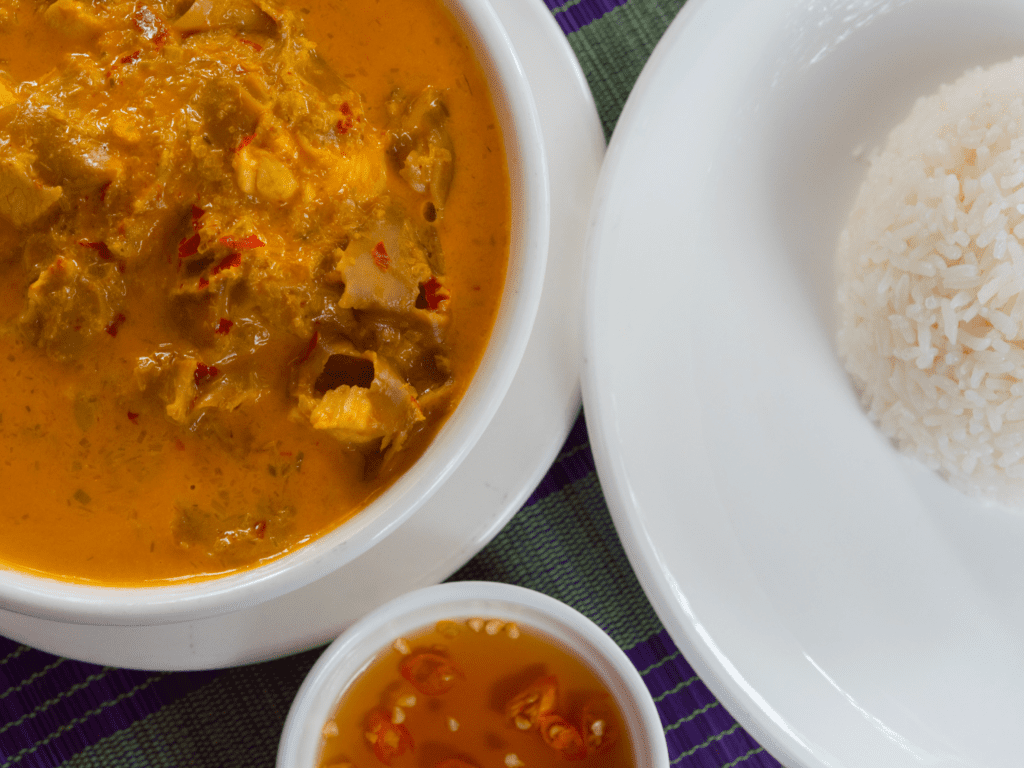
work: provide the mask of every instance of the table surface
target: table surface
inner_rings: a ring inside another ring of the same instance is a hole
[[[107,768],[113,766],[219,768],[274,766],[280,732],[295,693],[322,648],[266,663],[225,670],[175,673],[115,669],[59,658],[0,637],[0,768]],[[661,715],[671,763],[682,768],[773,768],[780,765],[741,728],[696,675],[659,622],[627,560],[603,498],[581,415],[548,474],[506,528],[451,579],[497,580],[536,589],[572,605],[600,625],[624,649],[644,678]],[[543,0],[570,42],[590,84],[606,134],[610,137],[626,98],[654,46],[682,6],[684,0]]]

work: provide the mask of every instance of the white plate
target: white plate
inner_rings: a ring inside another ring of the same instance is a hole
[[[521,367],[495,418],[467,459],[429,503],[380,544],[340,570],[305,588],[231,615],[156,627],[104,627],[51,622],[0,610],[0,634],[48,652],[101,664],[148,669],[207,669],[262,661],[326,643],[364,614],[404,592],[441,581],[476,554],[509,520],[548,470],[578,414],[583,256],[582,242],[590,201],[604,152],[604,138],[588,86],[563,35],[541,0],[491,0],[515,47],[534,92],[548,154],[552,201],[551,248],[541,305]]]
[[[595,198],[589,243],[583,384],[585,408],[602,484],[627,550],[662,621],[691,663],[740,722],[788,767],[1020,766],[1024,694],[1024,515],[971,501],[893,450],[864,416],[834,351],[833,248],[866,166],[852,158],[855,147],[877,145],[920,96],[973,67],[1024,53],[1024,5],[1017,0],[864,0],[690,0],[662,40],[632,94],[612,140]]]

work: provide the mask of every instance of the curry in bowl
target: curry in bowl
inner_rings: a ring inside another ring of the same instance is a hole
[[[404,0],[218,0],[127,2],[13,0],[0,6],[0,349],[0,480],[6,495],[0,514],[0,564],[71,581],[140,585],[221,574],[252,566],[297,548],[357,513],[415,461],[459,401],[480,361],[500,303],[509,251],[509,182],[502,136],[484,77],[465,38],[442,5]]]

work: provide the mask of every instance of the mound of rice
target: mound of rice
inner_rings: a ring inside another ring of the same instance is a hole
[[[883,150],[875,155],[838,246],[839,350],[873,420],[902,450],[920,459],[962,490],[1016,505],[1024,505],[1024,57],[986,69],[972,70],[934,95],[918,99],[907,119],[892,131]]]

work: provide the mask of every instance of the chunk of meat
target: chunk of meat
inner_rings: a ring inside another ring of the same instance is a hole
[[[298,399],[296,418],[305,418],[315,430],[323,430],[340,441],[356,447],[367,447],[379,441],[381,450],[392,447],[396,450],[403,444],[411,428],[425,419],[414,389],[401,378],[388,363],[372,351],[360,353],[346,343],[331,345],[319,344],[299,368],[293,391]],[[346,372],[337,380],[349,382],[336,385],[334,381],[325,383],[325,371],[333,360],[340,356],[351,359]],[[364,380],[358,361],[368,361],[372,366],[372,377],[369,382]],[[325,386],[331,387],[325,391],[319,391]]]
[[[271,202],[285,202],[291,199],[298,190],[298,182],[286,163],[267,153],[261,156],[257,163],[255,177],[255,188],[260,197]]]
[[[417,192],[428,195],[439,212],[443,210],[453,178],[454,160],[454,147],[445,125],[448,113],[440,91],[428,86],[415,98],[407,99],[400,93],[394,94],[389,104],[392,120],[389,130],[389,153],[393,158],[399,173]]]
[[[20,154],[12,157],[0,157],[0,214],[19,227],[29,226],[52,208],[62,196],[64,190],[59,186],[48,186],[42,183],[30,169],[35,158],[28,154]]]
[[[186,549],[195,549],[198,555],[217,558],[226,564],[233,565],[251,560],[254,552],[264,556],[273,553],[289,543],[294,536],[295,508],[272,498],[265,498],[245,514],[225,514],[222,509],[208,508],[180,501],[174,504],[175,512],[172,524],[172,535],[179,546]]]
[[[42,171],[46,170],[63,185],[83,190],[98,188],[106,184],[117,182],[124,175],[124,162],[104,143],[91,136],[92,130],[87,123],[88,117],[68,117],[49,109],[45,114],[30,116],[34,126],[34,145]]]
[[[271,33],[275,28],[275,21],[255,3],[248,0],[196,0],[181,17],[172,22],[171,27],[180,33],[187,34],[225,28],[248,32]]]
[[[108,28],[109,24],[93,13],[77,0],[56,0],[46,10],[43,15],[45,20],[49,26],[72,38],[81,39],[88,38],[99,34]]]
[[[28,289],[26,306],[18,318],[19,328],[28,340],[44,349],[51,357],[64,361],[73,360],[80,354],[88,340],[111,328],[113,337],[124,317],[120,314],[125,292],[123,280],[111,264],[90,266],[67,253],[56,258],[48,268],[44,270]]]
[[[184,356],[174,361],[172,365],[163,390],[161,394],[166,403],[166,412],[169,418],[179,424],[188,424],[193,401],[197,393],[196,374],[198,360],[189,356]]]
[[[346,250],[340,254],[335,270],[338,280],[346,286],[338,306],[355,309],[377,308],[416,313],[416,302],[420,292],[420,285],[426,283],[433,275],[428,259],[428,254],[408,220],[398,208],[391,208],[384,218],[374,221],[368,229],[352,240]]]

